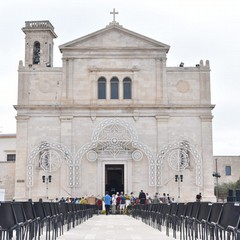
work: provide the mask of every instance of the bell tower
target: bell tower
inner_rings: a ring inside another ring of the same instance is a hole
[[[58,37],[54,31],[54,28],[50,22],[48,21],[25,21],[25,27],[21,29],[25,34],[25,66],[29,66],[30,67],[34,65],[35,66],[46,67],[52,67],[53,65],[53,46],[54,44],[53,39]]]

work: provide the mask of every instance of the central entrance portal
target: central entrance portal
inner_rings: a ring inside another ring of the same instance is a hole
[[[117,165],[111,164],[107,164],[109,165],[105,165],[105,191],[108,191],[111,195],[116,193],[117,192],[124,192],[124,165],[122,164]]]

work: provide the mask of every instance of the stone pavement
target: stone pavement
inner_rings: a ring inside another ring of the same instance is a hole
[[[91,218],[85,222],[73,228],[68,231],[64,231],[63,235],[57,238],[59,240],[171,240],[174,238],[166,236],[165,231],[160,232],[160,231],[149,226],[144,223],[140,220],[135,219],[126,215],[96,215]]]

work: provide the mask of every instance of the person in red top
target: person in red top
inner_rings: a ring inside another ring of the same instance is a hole
[[[121,199],[119,194],[117,191],[116,196],[116,206],[117,212],[119,210],[120,204]]]
[[[98,199],[97,197],[96,204],[98,207],[98,214],[101,212],[102,208],[102,201],[99,197]]]

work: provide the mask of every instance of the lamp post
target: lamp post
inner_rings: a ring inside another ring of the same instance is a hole
[[[52,176],[51,175],[47,176],[43,175],[42,178],[43,183],[46,183],[46,188],[47,198],[48,200],[48,184],[51,183],[52,180]]]
[[[178,184],[178,203],[180,200],[180,182],[183,182],[183,175],[175,175],[175,182],[179,183]]]
[[[215,162],[215,170],[212,175],[214,178],[215,176],[216,182],[216,200],[218,203],[219,193],[218,178],[222,177],[221,176],[219,172],[218,171],[218,167],[217,163],[218,159],[216,157]]]

